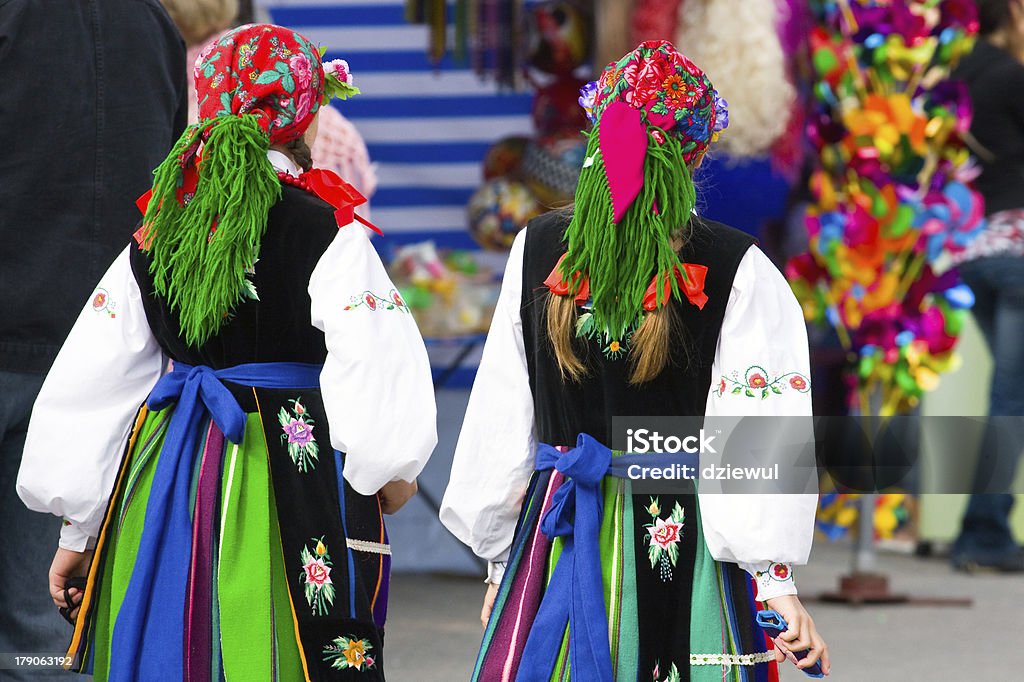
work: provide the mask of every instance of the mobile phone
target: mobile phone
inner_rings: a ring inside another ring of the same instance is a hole
[[[777,611],[770,609],[757,611],[756,622],[773,640],[788,629],[788,625],[784,619]],[[807,675],[813,678],[823,678],[824,674],[820,662],[816,662],[811,666],[801,670]],[[798,661],[804,659],[808,654],[808,649],[797,652],[792,652],[794,656]]]

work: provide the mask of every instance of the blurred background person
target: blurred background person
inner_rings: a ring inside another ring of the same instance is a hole
[[[983,170],[976,184],[985,200],[988,226],[958,260],[961,276],[975,293],[974,315],[994,359],[990,397],[989,415],[1002,418],[987,429],[975,477],[974,488],[951,556],[954,567],[965,571],[979,566],[1010,572],[1024,572],[1024,554],[1014,540],[1009,521],[1014,499],[1012,494],[983,494],[990,483],[1003,484],[1013,480],[1024,438],[1020,424],[1024,409],[1024,395],[1019,388],[1024,380],[1024,347],[1020,346],[1024,330],[1024,0],[976,0],[980,22],[979,39],[972,53],[965,58],[954,75],[967,83],[974,112],[969,143]]]
[[[14,490],[30,410],[49,366],[96,282],[132,233],[140,217],[134,202],[151,184],[152,171],[184,128],[186,117],[184,47],[175,26],[157,0],[7,0],[0,3],[0,72],[6,85],[0,105],[0,130],[5,131],[5,151],[0,160],[0,284],[7,293],[0,304],[0,535],[6,543],[0,557],[0,652],[54,655],[62,650],[71,634],[48,598],[44,568],[50,561],[49,545],[60,529],[60,519],[26,510]],[[43,679],[46,672],[4,670],[4,679]],[[96,314],[108,314],[100,305]]]

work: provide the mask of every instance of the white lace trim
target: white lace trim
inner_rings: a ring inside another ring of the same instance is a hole
[[[691,666],[703,666],[707,665],[712,666],[730,666],[735,665],[746,666],[750,666],[775,660],[775,654],[771,651],[757,653],[736,655],[734,654],[691,654],[689,662]]]
[[[384,555],[391,555],[391,549],[389,544],[347,538],[346,543],[348,548],[359,551]]]

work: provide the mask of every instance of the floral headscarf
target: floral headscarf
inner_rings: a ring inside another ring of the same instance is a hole
[[[247,290],[246,273],[253,270],[270,209],[280,196],[281,184],[266,155],[271,144],[286,144],[303,135],[328,97],[357,95],[344,61],[321,64],[321,53],[302,35],[277,25],[246,25],[227,32],[201,54],[194,67],[200,121],[188,127],[163,163],[158,167],[139,237],[141,247],[149,253],[155,289],[178,315],[184,340],[198,347],[217,332]]]
[[[579,297],[581,285],[586,282],[595,324],[610,338],[626,340],[637,326],[645,311],[644,297],[653,275],[656,279],[656,291],[668,293],[656,296],[656,308],[666,304],[669,294],[681,299],[681,290],[693,284],[671,244],[672,233],[688,225],[696,198],[690,172],[728,123],[727,106],[705,74],[667,41],[648,41],[607,67],[598,80],[582,88],[580,101],[594,125],[589,134],[587,154],[576,191],[573,218],[566,233],[567,251],[553,276],[567,287],[555,287],[551,291]],[[699,291],[687,293],[691,302],[707,300]]]
[[[195,80],[199,103],[199,121],[210,121],[220,116],[252,114],[273,144],[284,144],[303,134],[321,105],[324,89],[324,71],[319,51],[304,37],[288,29],[271,25],[246,25],[227,32],[201,55],[195,65]]]

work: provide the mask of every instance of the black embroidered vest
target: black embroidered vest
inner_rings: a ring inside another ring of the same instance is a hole
[[[563,241],[568,215],[553,211],[530,222],[526,233],[521,310],[524,340],[534,404],[537,440],[554,445],[574,445],[578,434],[584,431],[610,446],[613,416],[703,416],[712,380],[711,371],[734,277],[741,260],[755,240],[745,233],[710,220],[695,218],[691,235],[679,254],[684,262],[708,266],[705,291],[709,299],[702,311],[687,301],[669,303],[677,307],[680,329],[671,340],[671,363],[655,379],[639,386],[630,385],[628,354],[616,360],[607,359],[595,342],[577,340],[575,346],[589,373],[581,382],[563,382],[546,331],[547,288],[543,283],[567,247]]]

